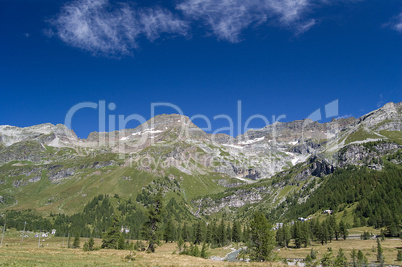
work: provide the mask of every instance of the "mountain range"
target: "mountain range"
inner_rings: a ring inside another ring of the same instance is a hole
[[[289,196],[310,187],[316,189],[321,186],[319,178],[330,177],[338,169],[347,169],[351,166],[364,167],[379,172],[385,169],[387,163],[399,166],[402,162],[402,103],[388,103],[382,107],[359,118],[344,118],[322,123],[308,119],[289,122],[277,122],[260,129],[253,129],[235,137],[224,134],[209,134],[200,129],[186,116],[175,114],[158,115],[136,128],[110,132],[93,132],[85,139],[81,139],[64,125],[42,124],[24,128],[5,125],[0,127],[0,211],[11,209],[21,210],[33,209],[44,214],[57,213],[71,214],[82,211],[84,205],[96,196],[102,194],[117,194],[122,197],[136,198],[146,190],[152,193],[157,186],[163,184],[166,199],[174,198],[181,203],[196,217],[210,218],[223,212],[233,216],[244,214],[254,209],[274,210],[284,203]],[[310,191],[299,202],[307,201]],[[164,178],[170,183],[161,183]]]

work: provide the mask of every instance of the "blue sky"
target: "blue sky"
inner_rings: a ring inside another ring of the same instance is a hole
[[[252,115],[261,114],[271,120],[272,115],[286,114],[285,122],[305,118],[314,111],[337,99],[339,103],[339,116],[360,116],[388,102],[402,102],[402,1],[343,0],[339,1],[311,0],[227,0],[123,1],[91,0],[69,1],[37,0],[1,0],[0,5],[0,125],[8,124],[22,127],[43,123],[64,123],[65,116],[71,107],[83,101],[99,103],[100,99],[117,104],[115,111],[108,111],[107,115],[124,115],[139,114],[149,120],[151,102],[169,102],[178,106],[187,115],[203,114],[211,119],[213,128],[227,126],[226,120],[213,120],[215,115],[226,114],[237,120],[237,101],[242,101],[242,122]],[[96,110],[86,109],[80,111],[74,118],[72,127],[79,137],[85,138],[90,132],[98,129],[98,116]],[[159,108],[156,113],[172,113],[173,109]],[[262,128],[264,122],[256,120],[250,126]],[[204,122],[195,120],[196,124],[205,127]],[[135,127],[134,121],[129,127]]]

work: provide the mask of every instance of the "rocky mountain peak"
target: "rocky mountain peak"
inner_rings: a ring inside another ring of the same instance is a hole
[[[74,132],[70,130],[63,124],[54,125],[50,123],[46,123],[44,124],[36,125],[28,127],[18,127],[6,125],[4,126],[0,126],[0,134],[2,143],[6,146],[9,146],[15,143],[28,140],[33,140],[38,139],[42,143],[50,143],[54,141],[53,145],[59,146],[59,139],[67,143],[72,143],[77,141],[78,139]]]

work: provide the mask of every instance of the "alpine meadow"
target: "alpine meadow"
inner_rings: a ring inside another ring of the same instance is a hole
[[[400,1],[250,0],[172,0],[163,1],[115,0],[2,0],[0,6],[0,266],[262,266],[341,267],[402,266],[402,6]]]

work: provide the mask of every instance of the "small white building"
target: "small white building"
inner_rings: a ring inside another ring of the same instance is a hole
[[[332,210],[324,210],[324,214],[332,214]]]
[[[130,231],[128,227],[122,227],[121,229],[121,233],[126,233],[127,235]]]
[[[52,229],[51,234],[54,235],[56,234],[56,229]]]

